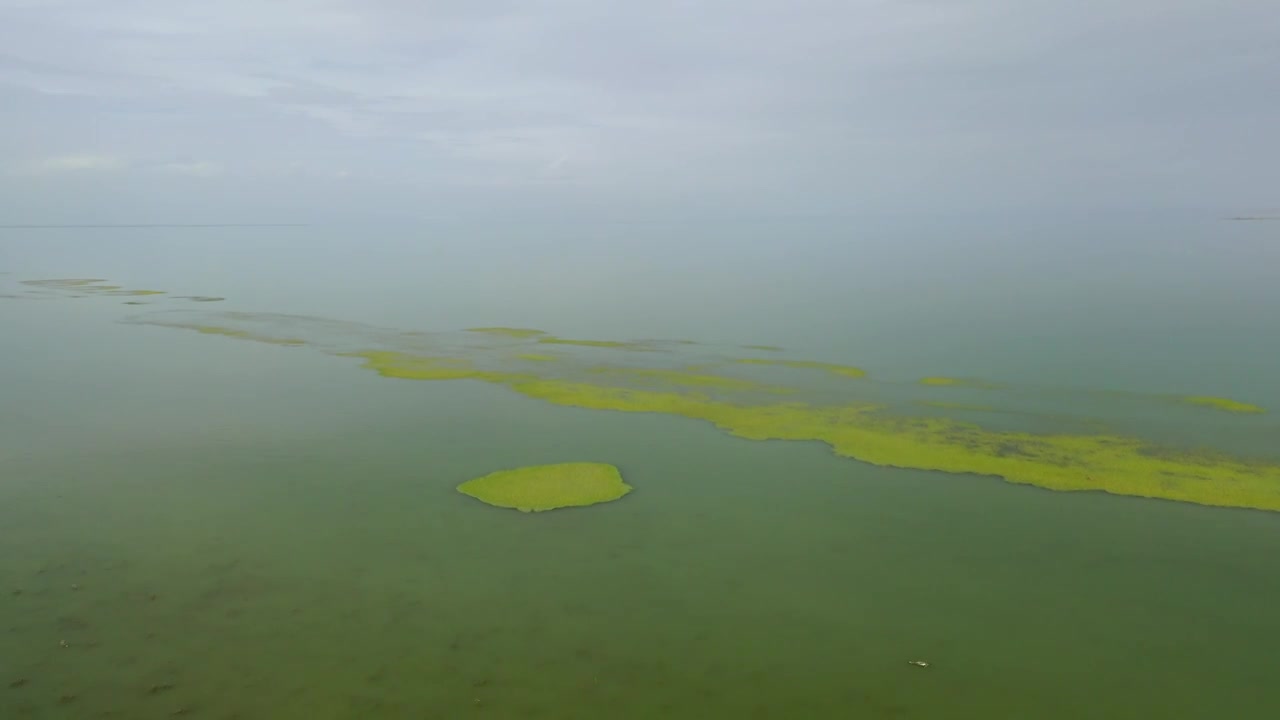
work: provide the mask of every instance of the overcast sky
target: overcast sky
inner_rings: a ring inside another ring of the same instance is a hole
[[[1280,4],[1273,0],[643,0],[215,0],[0,0],[0,222],[244,220],[313,221],[336,218],[493,217],[650,217],[755,213],[782,216],[910,210],[1202,209],[1222,213],[1275,210],[1280,201]]]

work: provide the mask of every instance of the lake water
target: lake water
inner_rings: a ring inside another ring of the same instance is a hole
[[[0,718],[736,718],[1271,718],[1280,713],[1280,513],[1014,485],[991,477],[876,466],[837,456],[821,442],[749,441],[692,418],[563,407],[478,381],[416,382],[383,377],[332,351],[413,331],[454,333],[473,326],[533,327],[575,339],[686,339],[719,357],[746,343],[783,346],[783,357],[856,365],[870,372],[866,392],[907,398],[921,375],[974,377],[1020,389],[996,399],[1012,409],[990,421],[1008,428],[1103,424],[1116,433],[1280,463],[1280,223],[1107,216],[1042,222],[984,220],[600,224],[373,227],[0,230],[0,604]],[[493,508],[454,491],[460,482],[498,469],[582,459],[616,464],[636,491],[615,503],[536,514]],[[153,323],[156,318],[257,318],[285,314],[303,346],[245,341]],[[95,278],[168,296],[119,296],[22,283],[55,278]],[[1273,410],[1240,416],[1159,400],[1182,395],[1219,395]],[[179,295],[224,297],[202,304]],[[829,392],[819,378],[805,392]]]

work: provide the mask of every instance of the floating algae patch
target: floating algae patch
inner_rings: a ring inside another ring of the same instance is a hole
[[[165,294],[165,291],[151,290],[135,290],[113,289],[104,293],[105,294],[116,296],[146,296],[161,295]]]
[[[304,340],[296,338],[276,337],[256,334],[245,330],[216,326],[190,326],[187,328],[203,334],[222,336],[270,344],[286,346],[301,346],[307,344]]]
[[[461,358],[437,357],[417,355],[394,351],[361,351],[337,354],[341,356],[360,358],[364,360],[362,367],[373,370],[382,376],[401,379],[418,380],[444,380],[475,379],[493,382],[499,382],[526,377],[514,374],[480,370],[468,360]]]
[[[306,345],[330,354],[394,346],[407,352],[422,351],[426,342],[407,336],[402,331],[385,329],[372,326],[317,317],[270,313],[236,312],[214,312],[191,309],[177,309],[143,313],[121,319],[121,323],[175,328],[272,344],[293,345]]]
[[[626,412],[657,413],[705,421],[737,437],[753,440],[823,441],[839,455],[882,466],[985,475],[1056,490],[1092,490],[1229,507],[1245,507],[1280,511],[1280,464],[1237,459],[1211,452],[1189,452],[1106,431],[1066,431],[1054,425],[1029,432],[1015,428],[999,429],[946,416],[896,415],[886,403],[819,404],[780,401],[724,388],[725,379],[708,373],[646,368],[612,368],[600,373],[573,361],[572,348],[565,348],[569,363],[526,363],[518,373],[501,369],[514,358],[506,344],[483,345],[473,333],[469,343],[456,344],[448,335],[431,335],[431,353],[415,351],[403,333],[324,319],[242,313],[203,314],[205,321],[191,322],[192,311],[177,311],[179,320],[171,313],[157,313],[130,321],[184,328],[269,343],[300,336],[314,350],[363,360],[363,366],[385,377],[418,380],[471,379],[502,386],[527,397],[562,406]],[[765,361],[754,363],[830,370],[827,363]]]
[[[71,289],[81,289],[85,287],[99,283],[106,282],[106,279],[88,278],[68,278],[66,279],[52,279],[26,280],[21,282],[26,285],[41,287]]]
[[[612,465],[601,463],[578,462],[525,467],[495,472],[463,483],[457,487],[458,491],[493,506],[516,509],[525,512],[545,511],[559,508],[588,506],[617,500],[630,492],[633,488],[624,482],[618,469]]]
[[[119,296],[144,296],[165,294],[165,291],[128,289],[118,285],[100,285],[107,280],[90,278],[73,278],[65,279],[27,280],[22,283],[27,285],[66,291],[73,291],[96,294]]]
[[[480,333],[522,339],[537,337],[546,335],[545,331],[525,328],[495,327],[480,327],[476,328],[468,328],[467,332]]]
[[[769,358],[742,358],[734,360],[735,363],[755,365],[776,366],[800,369],[811,369],[824,371],[836,375],[853,378],[862,378],[867,375],[866,371],[859,367],[813,361],[789,360],[781,360]]]
[[[710,390],[749,392],[767,391],[772,392],[790,392],[790,388],[766,385],[758,382],[694,371],[646,368],[594,368],[590,371],[595,375],[619,380],[624,383],[632,384],[669,386]]]
[[[745,345],[741,346],[745,349],[769,352],[783,352],[784,348],[772,345]]]
[[[1254,405],[1225,398],[1206,396],[1189,396],[1181,399],[1185,403],[1206,407],[1227,412],[1249,414],[1257,414],[1266,412],[1264,408]]]
[[[720,402],[692,395],[629,390],[558,381],[511,383],[512,390],[561,405],[632,412],[657,412],[705,420],[738,437],[754,440],[817,440],[830,445],[837,454],[877,465],[999,477],[1008,481],[1062,491],[1099,490],[1115,494],[1175,500],[1217,506],[1280,510],[1280,465],[1237,460],[1211,453],[1184,453],[1132,438],[1108,435],[1047,435],[995,430],[946,418],[893,417],[875,405],[821,406],[792,403],[754,406]]]

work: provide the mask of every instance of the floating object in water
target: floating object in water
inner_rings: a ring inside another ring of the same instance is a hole
[[[549,510],[558,508],[590,505],[617,500],[633,489],[623,481],[617,467],[608,464],[580,462],[533,466],[496,472],[465,482],[458,486],[458,491],[491,505],[517,509],[525,512]]]
[[[911,660],[907,662],[911,665],[923,668],[927,668],[930,667],[930,663],[926,661],[920,660]]]

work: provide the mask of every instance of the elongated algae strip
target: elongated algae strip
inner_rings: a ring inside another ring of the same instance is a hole
[[[307,344],[303,340],[295,338],[279,338],[257,334],[244,330],[215,326],[191,326],[189,328],[202,334],[222,336],[271,344],[289,346],[301,346]]]
[[[631,492],[632,487],[624,482],[617,467],[608,464],[579,462],[525,467],[495,472],[463,483],[456,488],[462,493],[494,506],[516,509],[525,512],[535,512],[570,507],[583,507],[616,500]]]
[[[363,367],[373,370],[382,376],[404,379],[423,380],[486,379],[486,374],[475,368],[473,364],[463,359],[425,357],[390,351],[363,351],[342,354],[342,356],[362,358],[364,362]]]
[[[817,440],[830,445],[836,454],[876,465],[997,476],[1009,481],[1056,490],[1099,490],[1121,495],[1170,499],[1208,505],[1280,510],[1280,465],[1249,463],[1209,454],[1175,453],[1136,439],[1105,435],[1040,435],[989,430],[976,425],[943,418],[901,418],[888,415],[873,405],[828,407],[793,404],[742,406],[684,394],[611,389],[579,383],[541,381],[511,384],[515,391],[556,404],[630,412],[658,412],[705,420],[734,435],[753,440]]]
[[[1225,398],[1206,396],[1189,396],[1181,399],[1186,403],[1234,413],[1258,414],[1266,412],[1264,408],[1254,405]]]
[[[149,296],[166,294],[166,291],[150,290],[138,290],[114,289],[104,293],[104,294],[117,296]]]
[[[818,405],[795,402],[730,401],[708,393],[743,389],[731,378],[677,370],[610,368],[605,372],[582,372],[573,365],[525,363],[519,373],[487,364],[513,360],[516,355],[478,356],[474,359],[384,350],[337,351],[322,343],[308,343],[320,351],[361,360],[364,367],[385,377],[415,380],[469,379],[500,385],[525,396],[561,406],[624,412],[657,413],[705,421],[737,437],[753,440],[797,440],[825,442],[836,454],[876,465],[989,476],[1055,490],[1096,490],[1122,495],[1168,499],[1210,505],[1280,511],[1280,464],[1235,459],[1211,452],[1181,452],[1136,438],[1107,434],[1040,434],[995,430],[950,418],[895,415],[881,404]],[[264,342],[282,342],[258,330],[252,331],[159,320],[152,323]],[[272,322],[284,316],[227,315],[231,320]],[[550,376],[566,369],[580,373],[571,379]],[[826,368],[827,364],[799,361],[802,367]],[[476,349],[464,346],[458,351],[472,354]]]
[[[531,338],[546,335],[544,331],[534,329],[522,328],[498,327],[479,327],[475,328],[467,328],[468,332],[478,333],[522,339],[525,338]]]
[[[655,391],[480,371],[450,364],[447,371],[439,371],[435,362],[410,359],[401,366],[394,354],[358,353],[378,360],[365,363],[385,376],[412,379],[473,378],[501,384],[521,394],[558,405],[611,411],[659,413],[707,421],[738,437],[754,440],[816,440],[828,444],[836,454],[876,465],[1000,477],[1011,482],[1058,490],[1100,490],[1115,494],[1185,501],[1208,505],[1280,510],[1280,465],[1239,461],[1211,454],[1176,453],[1137,439],[1107,435],[1044,435],[998,431],[950,419],[892,416],[876,405],[817,406],[798,403],[743,405],[714,400],[697,393]]]
[[[126,289],[118,285],[100,285],[106,280],[89,278],[72,278],[70,279],[51,279],[22,281],[22,283],[31,286],[106,295],[121,296],[144,296],[165,294],[165,291],[151,290],[136,290]]]
[[[643,343],[622,341],[600,340],[572,339],[549,336],[538,337],[537,342],[545,344],[568,345],[574,346],[637,350],[650,350],[649,346]]]
[[[31,280],[21,281],[22,284],[41,287],[60,288],[81,288],[99,283],[106,282],[106,279],[88,278],[70,278],[66,279],[53,279]]]

